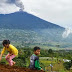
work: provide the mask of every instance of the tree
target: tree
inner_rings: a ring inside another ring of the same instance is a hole
[[[71,62],[66,62],[63,64],[66,69],[69,70],[70,70],[71,64]]]
[[[53,52],[52,48],[51,50],[50,48],[48,51],[49,54],[52,54]]]
[[[53,51],[54,50],[50,49],[48,51],[49,54],[52,58],[53,61]]]

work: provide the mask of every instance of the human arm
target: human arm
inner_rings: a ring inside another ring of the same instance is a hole
[[[0,60],[1,61],[3,53],[2,55],[1,53]]]
[[[35,68],[39,70],[43,70],[42,69],[39,64],[39,60],[35,60]]]
[[[3,49],[0,56],[0,62],[5,51],[5,48],[3,48]]]

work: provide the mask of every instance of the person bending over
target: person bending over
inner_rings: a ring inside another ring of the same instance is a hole
[[[18,55],[18,51],[17,48],[12,45],[11,45],[9,40],[4,40],[2,43],[4,47],[1,53],[0,58],[0,62],[1,60],[3,55],[6,50],[9,52],[6,57],[5,57],[11,67],[12,66],[17,62],[14,62],[12,59],[16,57]]]

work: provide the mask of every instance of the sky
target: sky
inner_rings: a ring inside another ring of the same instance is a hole
[[[15,12],[21,10],[25,11],[32,14],[45,20],[56,24],[66,28],[70,28],[71,30],[72,26],[72,0],[0,0],[0,14],[7,14]]]

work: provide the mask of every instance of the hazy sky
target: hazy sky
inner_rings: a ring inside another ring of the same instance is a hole
[[[32,14],[37,16],[43,19],[48,21],[59,25],[67,28],[70,27],[68,28],[72,28],[72,0],[16,0],[17,1],[20,1],[20,4],[18,7],[17,3],[16,5],[15,0],[5,0],[0,0],[0,14],[5,14],[15,12],[19,10],[19,6],[21,7],[20,8],[24,5],[24,11],[25,11]],[[22,4],[23,2],[23,5],[21,5]]]

